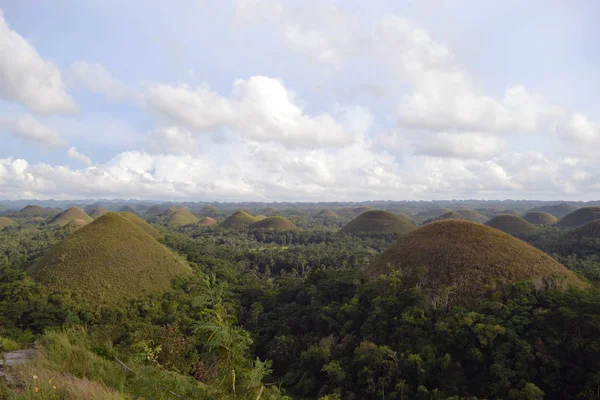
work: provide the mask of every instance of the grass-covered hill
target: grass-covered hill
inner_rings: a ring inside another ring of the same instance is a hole
[[[49,207],[45,208],[40,206],[29,205],[24,207],[24,208],[17,212],[16,216],[19,217],[29,218],[36,217],[40,217],[44,218],[51,217],[55,216],[61,212]]]
[[[136,214],[136,210],[132,207],[128,205],[126,205],[119,209],[119,212],[127,212],[129,213]]]
[[[148,216],[156,216],[161,214],[165,211],[164,207],[163,207],[159,205],[153,205],[146,210],[145,213]]]
[[[86,304],[92,306],[119,303],[125,300],[140,298],[151,293],[169,291],[173,278],[189,275],[192,271],[185,262],[149,235],[141,228],[117,213],[108,213],[95,221],[78,230],[50,249],[27,270],[38,281],[44,283],[52,291],[70,291],[78,297]]]
[[[70,231],[74,231],[79,229],[88,224],[89,222],[85,220],[81,219],[75,219],[73,220],[72,220],[67,224],[64,226]]]
[[[317,216],[324,217],[333,218],[337,218],[338,216],[339,215],[332,210],[328,208],[325,208],[317,213]]]
[[[502,231],[515,236],[526,235],[534,232],[537,230],[536,226],[522,218],[517,216],[511,215],[500,215],[495,217],[494,217],[485,223],[485,225]]]
[[[95,220],[96,219],[109,212],[110,211],[104,208],[98,207],[99,208],[94,208],[89,215],[89,216]]]
[[[479,223],[481,223],[488,219],[488,218],[474,210],[466,209],[456,210],[447,212],[439,216],[426,221],[423,223],[430,223],[436,221],[452,219],[463,220]]]
[[[278,216],[273,216],[271,217],[267,217],[253,223],[249,226],[249,229],[254,230],[263,229],[277,231],[287,231],[294,230],[298,229],[296,225],[288,219],[284,217]]]
[[[487,226],[466,221],[447,220],[432,223],[419,228],[409,234],[402,236],[364,271],[364,277],[373,278],[398,269],[402,274],[406,287],[420,286],[431,291],[431,299],[437,299],[444,305],[472,303],[501,290],[504,285],[515,282],[532,279],[539,288],[588,287],[585,282],[545,253],[510,235]]]
[[[208,206],[203,208],[202,208],[199,213],[200,215],[208,217],[214,218],[220,215],[221,214],[219,210],[216,207],[212,206]]]
[[[561,203],[559,204],[542,206],[531,209],[530,211],[535,211],[546,212],[555,216],[558,218],[561,218],[569,214],[578,209],[579,208],[571,204],[565,203]]]
[[[199,219],[198,224],[202,226],[211,226],[217,224],[217,220],[211,217],[206,216]]]
[[[200,219],[187,209],[177,208],[169,208],[163,215],[167,216],[166,221],[169,225],[177,227],[193,224],[197,223]]]
[[[415,229],[415,226],[404,218],[386,211],[380,210],[371,210],[360,215],[341,228],[338,234],[343,235],[361,233],[390,233],[405,234]]]
[[[149,224],[142,218],[132,213],[128,212],[120,212],[119,214],[124,218],[138,226],[140,228],[156,240],[162,240],[163,236],[158,230]]]
[[[600,239],[600,219],[599,219],[572,230],[568,232],[567,237],[570,239],[581,239],[585,238],[596,239]]]
[[[413,216],[414,221],[418,222],[416,223],[421,223],[428,220],[432,220],[443,215],[452,211],[448,208],[432,208],[434,209],[429,209],[418,213]]]
[[[253,223],[258,221],[257,217],[252,216],[247,212],[243,210],[238,210],[227,218],[220,225],[225,228],[236,229],[244,229],[249,227]]]
[[[9,226],[17,224],[12,220],[8,218],[4,217],[0,217],[0,230],[1,230],[8,226]]]
[[[532,224],[537,225],[552,225],[558,222],[558,218],[551,214],[546,212],[534,211],[526,213],[523,217],[523,219]]]
[[[557,224],[557,226],[565,228],[576,228],[587,224],[595,220],[600,219],[600,207],[585,207],[576,210],[567,215],[560,220]]]
[[[73,206],[54,217],[48,224],[53,225],[64,226],[75,220],[82,220],[88,223],[92,222],[93,218],[88,215],[79,207]]]

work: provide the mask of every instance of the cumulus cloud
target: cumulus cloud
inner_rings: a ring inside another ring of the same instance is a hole
[[[65,146],[66,142],[61,137],[58,131],[45,125],[29,114],[24,114],[13,118],[7,118],[0,120],[0,126],[9,131],[15,136],[24,140],[33,142],[40,146],[47,148],[53,148]]]
[[[591,145],[600,146],[600,123],[591,121],[584,115],[577,113],[571,116],[568,120],[556,126],[555,131],[565,139],[580,145]]]
[[[107,71],[105,67],[99,64],[94,64],[83,61],[79,61],[70,65],[65,72],[65,79],[68,86],[72,88],[83,88],[95,93],[103,94],[113,99],[120,100],[135,99],[136,95],[135,91],[119,80],[115,78]]]
[[[167,127],[157,128],[150,133],[146,140],[146,146],[150,152],[157,153],[194,154],[197,150],[197,146],[196,139],[189,130],[175,126],[169,126]]]
[[[10,28],[4,19],[2,10],[0,10],[0,96],[6,100],[20,103],[27,107],[34,112],[43,114],[56,113],[71,113],[77,111],[77,105],[71,96],[66,92],[60,71],[52,62],[43,59],[29,42]]]
[[[163,84],[158,84],[150,87],[146,99],[148,107],[177,124],[185,126],[191,130],[202,132],[218,132],[234,131],[246,138],[262,142],[277,142],[292,146],[308,147],[321,146],[341,146],[352,142],[356,133],[349,130],[329,113],[322,113],[314,116],[308,115],[295,99],[295,94],[287,88],[280,80],[263,76],[254,76],[247,80],[239,79],[234,82],[232,94],[228,97],[222,96],[203,85],[193,88],[185,84],[176,86]]]
[[[78,150],[74,147],[70,147],[67,151],[67,153],[68,157],[72,158],[88,166],[90,166],[93,164],[91,158],[77,151]]]
[[[420,154],[438,157],[453,157],[469,159],[488,159],[500,153],[504,148],[504,141],[494,136],[477,133],[455,133],[441,132],[430,135],[424,135],[415,143],[415,153]]]

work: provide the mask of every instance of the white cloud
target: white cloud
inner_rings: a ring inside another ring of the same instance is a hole
[[[0,126],[9,131],[15,136],[28,141],[34,142],[43,147],[53,148],[65,146],[66,142],[61,137],[58,131],[45,125],[40,122],[30,114],[24,114],[13,118],[6,118],[0,121]]]
[[[10,29],[4,18],[2,10],[0,8],[0,97],[10,101],[20,102],[34,112],[43,114],[56,113],[71,113],[77,111],[77,106],[74,100],[66,93],[60,71],[52,62],[44,60],[30,43],[16,32]]]
[[[74,147],[70,147],[67,151],[68,158],[69,157],[75,159],[88,166],[90,166],[93,164],[91,158],[77,151],[78,150]]]
[[[468,159],[488,159],[502,151],[504,147],[504,141],[494,136],[477,133],[455,133],[441,132],[436,134],[422,136],[415,144],[415,152],[419,154],[440,157],[454,157]]]
[[[196,139],[189,130],[175,126],[169,126],[167,127],[159,128],[152,131],[146,140],[148,150],[154,153],[194,154],[197,150],[197,146]]]
[[[100,64],[93,64],[83,61],[79,61],[70,65],[65,72],[65,79],[69,87],[74,88],[83,88],[95,93],[103,94],[111,98],[119,100],[134,99],[136,95],[135,91],[119,80],[115,78]]]
[[[262,76],[254,76],[247,80],[240,79],[236,80],[230,97],[221,96],[204,85],[193,88],[188,85],[171,86],[163,84],[155,85],[149,89],[146,100],[147,106],[177,124],[185,126],[193,131],[206,132],[219,132],[234,131],[246,138],[262,142],[277,142],[292,146],[308,147],[321,146],[338,146],[351,143],[358,132],[352,132],[327,112],[310,117],[297,102],[294,93],[287,89],[280,80]]]
[[[571,116],[569,120],[557,126],[555,129],[564,139],[568,140],[580,145],[600,145],[600,123],[592,122],[584,115],[576,113]]]

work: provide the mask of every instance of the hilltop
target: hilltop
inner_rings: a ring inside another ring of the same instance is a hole
[[[199,218],[197,217],[187,209],[169,208],[163,215],[167,216],[166,220],[168,224],[178,227],[193,224],[198,222]]]
[[[94,208],[89,215],[89,216],[95,220],[96,219],[105,214],[109,212],[110,211],[104,208],[98,207],[99,208]]]
[[[49,217],[53,217],[60,213],[60,211],[49,207],[45,208],[40,206],[30,205],[24,207],[24,208],[17,212],[16,217],[40,217],[44,218]]]
[[[562,204],[550,205],[542,206],[531,209],[530,211],[534,211],[545,212],[553,215],[557,217],[557,218],[561,218],[569,214],[578,209],[578,207],[572,205],[567,203],[560,203]]]
[[[136,214],[136,210],[132,207],[128,205],[125,205],[127,206],[123,206],[120,210],[119,208],[119,212],[127,212],[132,214]]]
[[[485,223],[485,225],[502,231],[515,236],[524,235],[532,233],[537,230],[536,226],[530,223],[524,219],[520,217],[512,215],[500,215],[491,219]]]
[[[85,213],[81,208],[74,206],[59,214],[55,217],[48,223],[51,225],[55,225],[64,226],[75,220],[82,220],[88,223],[92,222],[94,220],[90,216]]]
[[[243,210],[238,210],[223,221],[221,224],[222,227],[234,229],[244,229],[249,227],[253,223],[260,220]]]
[[[383,210],[371,210],[360,215],[341,228],[339,232],[339,235],[361,233],[392,233],[405,234],[415,229],[415,226],[410,222],[399,216]]]
[[[340,217],[334,211],[328,208],[322,210],[317,213],[317,216],[333,218],[335,218]]]
[[[548,255],[509,234],[478,224],[466,221],[448,220],[431,223],[419,228],[409,234],[402,236],[364,271],[364,276],[370,278],[389,273],[393,270],[401,270],[406,288],[420,285],[431,293],[431,298],[441,306],[474,303],[501,289],[504,285],[524,280],[531,280],[540,287],[553,288],[573,287],[584,288],[587,284]],[[444,299],[446,292],[449,299]]]
[[[46,284],[51,291],[71,291],[85,303],[89,305],[109,304],[142,297],[154,292],[163,292],[171,289],[171,282],[175,277],[189,275],[192,271],[185,262],[154,239],[138,226],[116,213],[108,213],[80,229],[50,249],[27,270],[38,281]]]
[[[10,219],[5,217],[0,217],[0,230],[1,230],[8,226],[16,225],[16,223]]]
[[[220,214],[220,212],[216,207],[212,206],[209,206],[202,208],[199,213],[200,215],[213,218],[219,216]]]
[[[487,218],[476,211],[468,209],[462,209],[460,210],[456,210],[445,213],[435,218],[428,220],[424,222],[425,224],[430,223],[435,221],[453,219],[470,221],[472,222],[481,223],[487,219]]]
[[[89,223],[88,221],[81,219],[74,219],[64,226],[70,231],[75,231],[81,228]]]
[[[262,229],[280,231],[285,231],[294,230],[298,229],[297,226],[288,219],[284,217],[278,216],[271,216],[252,223],[249,227],[250,230]]]
[[[585,207],[576,210],[562,218],[557,224],[557,226],[567,228],[576,228],[582,226],[595,220],[600,219],[600,207]]]
[[[551,214],[546,212],[536,211],[526,213],[523,217],[523,219],[532,224],[537,225],[552,225],[558,222],[558,218]]]
[[[144,231],[149,235],[156,240],[162,240],[163,236],[158,230],[149,224],[144,220],[140,217],[136,215],[129,212],[119,212],[120,216],[124,218],[133,223]]]
[[[217,224],[217,220],[211,217],[202,217],[198,222],[199,225],[204,226],[211,226]]]

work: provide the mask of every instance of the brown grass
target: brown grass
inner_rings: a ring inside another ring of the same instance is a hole
[[[524,242],[498,230],[482,225],[465,221],[447,220],[428,224],[400,238],[371,264],[364,273],[364,277],[371,278],[397,270],[403,274],[405,285],[409,287],[419,286],[430,291],[433,297],[438,299],[448,293],[447,304],[462,304],[474,302],[486,297],[510,283],[531,279],[539,287],[572,287],[585,288],[587,284],[570,271],[546,254]]]
[[[5,217],[0,217],[0,230],[1,230],[8,226],[16,225],[16,223],[10,219]]]
[[[250,225],[258,220],[257,218],[242,210],[238,210],[222,222],[221,225],[223,227],[233,229],[244,229],[249,227]]]
[[[211,226],[217,224],[217,220],[211,217],[204,217],[199,220],[198,224],[202,226]]]
[[[405,234],[415,229],[415,226],[410,222],[399,216],[383,210],[371,210],[360,215],[344,226],[339,232],[340,235],[359,233],[392,233]]]

